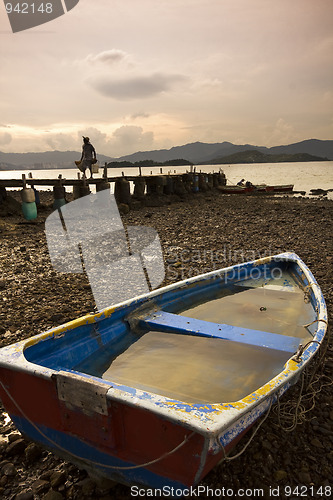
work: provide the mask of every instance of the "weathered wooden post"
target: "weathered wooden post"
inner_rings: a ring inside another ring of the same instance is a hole
[[[75,200],[79,198],[80,196],[80,183],[78,183],[73,185],[73,199]],[[78,171],[77,176],[78,181],[80,181],[80,174]]]
[[[138,200],[143,200],[145,195],[146,183],[144,178],[139,176],[134,179],[134,190],[133,197]]]
[[[164,187],[166,184],[166,176],[160,175],[158,176],[156,176],[156,194],[158,195],[162,195],[164,192]]]
[[[4,201],[6,200],[7,196],[6,188],[4,187],[0,187],[0,204]]]
[[[53,192],[54,198],[53,207],[54,209],[58,209],[62,206],[66,204],[66,195],[64,186],[62,184],[62,177],[61,173],[58,177],[58,179],[57,183],[53,188]]]
[[[35,201],[36,205],[39,205],[40,204],[40,200],[39,193],[35,188],[33,184],[30,184],[32,190],[33,188],[35,195]],[[32,178],[33,177],[31,171],[28,175],[31,180]]]
[[[157,194],[157,189],[156,176],[151,176],[153,175],[146,177],[147,193],[148,196],[155,195]]]
[[[226,182],[226,177],[223,171],[223,170],[220,169],[219,173],[218,174],[218,181],[219,185],[224,186],[225,186],[227,181]]]
[[[185,194],[186,194],[186,190],[184,186],[182,176],[178,175],[176,176],[174,176],[174,193],[177,195],[181,196]]]
[[[131,201],[130,184],[128,180],[124,177],[120,178],[118,178],[115,182],[115,198],[117,203],[119,204],[123,204],[130,205]]]
[[[195,169],[194,168],[193,180],[192,191],[195,193],[199,192],[199,176],[195,173]]]
[[[206,177],[206,179],[207,189],[209,190],[213,189],[213,176],[210,172]]]
[[[166,183],[163,189],[164,194],[169,195],[173,194],[174,192],[173,179],[171,175],[167,175],[169,176],[166,176]]]
[[[184,187],[186,191],[186,192],[191,193],[192,191],[193,179],[193,175],[190,173],[185,173],[187,174],[183,174],[182,176]]]
[[[81,185],[79,187],[79,197],[82,197],[90,194],[90,188],[88,183],[87,185],[87,181],[86,177],[83,177]]]
[[[208,191],[207,190],[206,177],[203,173],[199,173],[198,179],[199,191],[204,192]]]
[[[106,189],[110,190],[110,183],[108,182],[107,171],[107,164],[105,161],[105,165],[104,167],[102,180],[100,182],[96,182],[96,192],[98,192]]]
[[[216,188],[217,188],[219,184],[218,177],[219,174],[215,172],[214,174],[214,171],[212,175],[213,177],[213,187]]]

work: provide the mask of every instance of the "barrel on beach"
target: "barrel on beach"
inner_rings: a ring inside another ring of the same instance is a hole
[[[36,218],[37,216],[37,209],[35,199],[35,193],[33,189],[29,188],[23,188],[21,192],[22,207],[22,211],[24,216],[26,220],[32,220]]]

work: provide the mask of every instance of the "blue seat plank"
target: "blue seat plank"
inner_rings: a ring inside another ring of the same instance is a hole
[[[186,334],[198,336],[218,338],[250,345],[258,346],[292,353],[296,352],[300,342],[300,338],[286,336],[258,330],[254,330],[225,324],[220,324],[191,318],[162,311],[157,311],[139,320],[139,326],[164,332]]]

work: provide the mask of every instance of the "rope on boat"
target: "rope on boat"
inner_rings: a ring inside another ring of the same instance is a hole
[[[324,324],[328,325],[328,321],[324,319],[316,319],[311,322],[305,325],[301,325],[306,328],[317,322],[321,322],[319,321],[326,323]]]
[[[218,443],[222,450],[224,455],[220,463],[224,461],[231,461],[237,458],[242,455],[250,444],[260,428],[265,421],[268,417],[270,413],[272,406],[273,399],[271,396],[269,407],[267,412],[265,416],[257,426],[255,430],[253,432],[250,438],[240,452],[235,455],[231,456],[227,456],[225,450],[225,448],[219,440],[218,439]]]
[[[156,459],[139,465],[131,466],[112,466],[105,464],[103,464],[89,460],[90,463],[103,467],[116,470],[129,470],[136,469],[148,466],[156,463],[173,454],[174,453],[184,445],[195,433],[196,432],[192,432],[189,436],[185,436],[184,440],[178,445],[173,449],[170,451],[165,453]]]
[[[298,424],[304,423],[306,419],[306,414],[313,410],[316,404],[315,400],[316,396],[320,393],[323,388],[333,385],[333,380],[329,377],[325,375],[318,375],[314,381],[307,385],[308,391],[304,394],[302,394],[305,383],[305,370],[302,379],[301,389],[298,396],[297,401],[290,401],[280,405],[279,397],[278,399],[276,411],[277,411],[278,425],[272,424],[286,432],[290,432],[294,430]],[[281,416],[286,421],[291,421],[291,425],[289,427],[285,426],[281,423]],[[326,384],[322,382],[322,378],[329,380]],[[306,408],[306,403],[310,403],[310,407]],[[316,388],[314,385],[320,383],[320,386]]]
[[[279,427],[286,432],[290,432],[294,430],[298,424],[300,419],[299,414],[299,410],[302,399],[302,394],[304,386],[305,373],[303,370],[302,375],[301,382],[301,386],[295,407],[295,411],[291,417],[292,419],[292,425],[288,427],[284,427],[281,422],[281,417],[280,396],[278,392],[277,396],[277,412]],[[302,407],[301,415],[303,416],[305,412],[303,408]]]
[[[238,185],[226,177],[226,180],[230,183],[228,184],[232,184],[230,185],[237,187],[235,186],[240,187]]]
[[[272,411],[277,412],[279,426],[274,423],[272,424],[286,432],[290,432],[295,429],[297,425],[305,422],[306,414],[313,410],[316,404],[316,396],[321,392],[324,387],[333,386],[333,379],[323,373],[325,365],[323,362],[330,340],[330,331],[325,338],[325,343],[321,343],[321,353],[319,357],[315,359],[313,364],[302,373],[302,380],[301,387],[297,401],[290,401],[280,404],[279,395],[277,401],[277,407]],[[281,417],[283,417],[285,421],[291,421],[291,425],[288,427],[283,426],[281,422]],[[302,394],[305,385],[306,387],[306,392]],[[305,375],[308,379],[305,384]],[[325,322],[327,325],[327,320],[320,320]],[[318,372],[321,367],[321,373]],[[310,369],[312,373],[310,375]]]
[[[330,341],[331,336],[331,332],[329,328],[328,328],[327,332],[325,336],[325,337],[321,343],[319,354],[319,356],[315,361],[317,364],[316,368],[314,369],[312,374],[308,383],[308,386],[310,386],[312,381],[318,370],[319,366],[324,366],[323,360],[324,360]],[[328,323],[326,320],[326,324],[328,325]]]
[[[308,373],[306,368],[302,373],[301,386],[297,400],[280,404],[280,396],[277,392],[277,406],[272,410],[277,413],[278,421],[278,426],[273,421],[273,425],[286,432],[291,432],[295,429],[297,425],[304,422],[306,413],[312,411],[315,406],[315,399],[324,387],[333,386],[333,379],[324,374],[317,374],[319,367],[324,366],[322,362],[325,356],[330,340],[330,331],[325,337],[325,343],[312,340],[307,343],[302,349],[301,355],[309,344],[316,343],[320,345],[321,349],[321,356],[315,360],[315,367],[306,385],[307,392],[302,395],[305,383],[305,375]],[[219,444],[223,451],[224,457],[221,461],[230,461],[241,456],[253,439],[255,435],[261,426],[268,417],[272,406],[272,399],[271,397],[270,407],[265,417],[256,428],[248,442],[238,454],[230,457],[226,456],[225,449],[221,443]],[[281,422],[281,416],[292,421],[291,425],[288,427],[283,426]],[[328,321],[324,319],[316,319],[306,327],[313,323],[322,321],[328,326]],[[306,409],[303,403],[309,400],[311,404],[310,408]],[[314,385],[320,382],[320,385],[317,389]],[[323,383],[323,379],[326,379],[327,383]]]
[[[96,462],[94,461],[75,454],[64,448],[49,437],[35,424],[28,417],[1,381],[0,382],[1,386],[7,395],[30,425],[48,442],[59,450],[67,454],[70,453],[72,457],[81,461],[84,460],[88,460],[90,464],[110,469],[117,470],[129,470],[136,469],[152,465],[158,462],[171,455],[180,449],[184,445],[188,442],[195,433],[194,430],[190,435],[186,435],[183,441],[170,451],[165,453],[159,457],[153,460],[144,463],[139,465],[129,466],[112,466],[108,464]]]

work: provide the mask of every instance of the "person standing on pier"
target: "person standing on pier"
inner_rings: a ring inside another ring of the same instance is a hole
[[[94,147],[90,142],[90,141],[89,137],[84,137],[83,135],[83,140],[82,155],[80,161],[82,162],[80,168],[80,169],[83,173],[83,177],[85,177],[85,171],[88,167],[90,171],[90,178],[92,178],[93,177],[92,166],[97,161],[96,156],[96,152]]]

